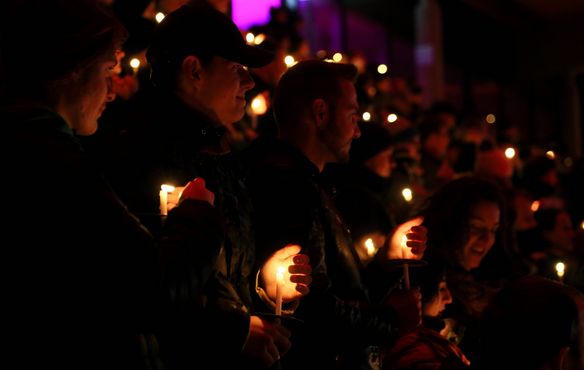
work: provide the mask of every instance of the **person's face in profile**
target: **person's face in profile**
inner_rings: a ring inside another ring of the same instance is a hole
[[[201,102],[207,109],[211,110],[221,123],[226,124],[230,124],[238,121],[243,118],[245,111],[245,93],[253,87],[254,83],[249,73],[245,67],[238,63],[216,56],[202,70]]]
[[[356,90],[352,82],[344,79],[340,81],[341,95],[334,104],[329,104],[329,121],[325,128],[320,132],[321,137],[328,151],[333,159],[330,161],[341,163],[346,163],[349,159],[349,151],[351,146],[352,140],[360,136],[360,131],[357,124],[358,120],[358,106]]]
[[[115,94],[112,89],[112,70],[116,63],[115,57],[105,58],[97,61],[80,72],[74,78],[72,83],[78,88],[73,88],[69,91],[67,100],[71,107],[68,119],[71,126],[78,135],[85,136],[93,134],[97,129],[97,121],[105,109],[107,103],[115,100]]]
[[[464,246],[459,257],[459,263],[468,271],[479,267],[482,260],[491,249],[495,241],[500,220],[500,211],[499,206],[495,203],[487,201],[480,201],[472,207],[469,221],[468,240]]]
[[[439,284],[439,288],[437,293],[435,297],[428,302],[423,306],[423,314],[426,316],[437,317],[445,310],[446,306],[452,302],[452,296],[450,291],[445,280],[441,280]]]

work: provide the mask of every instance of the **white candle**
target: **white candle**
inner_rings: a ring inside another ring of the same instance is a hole
[[[405,288],[409,290],[410,288],[409,266],[409,264],[408,263],[404,263],[403,266],[403,271]],[[402,236],[402,241],[401,245],[402,249],[402,257],[405,261],[406,257],[407,240],[407,237],[404,233]]]
[[[167,215],[168,211],[168,205],[167,207],[168,197],[168,192],[165,190],[161,189],[159,193],[160,207],[159,207],[161,216],[162,215]]]
[[[282,290],[284,281],[284,277],[285,269],[283,266],[279,266],[276,273],[276,296],[275,313],[278,317],[282,315]]]
[[[162,183],[161,188],[161,189],[159,193],[159,199],[160,203],[159,208],[161,216],[162,215],[167,215],[168,213],[168,193],[172,193],[175,189],[175,187],[171,185],[163,184]]]

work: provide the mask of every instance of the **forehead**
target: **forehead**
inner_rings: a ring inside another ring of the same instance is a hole
[[[351,81],[344,79],[340,79],[339,83],[340,91],[339,98],[349,104],[353,104],[356,105],[357,103],[357,97],[356,90],[354,85]]]
[[[492,202],[483,200],[478,202],[472,207],[471,212],[471,218],[476,219],[488,220],[492,220],[496,219],[498,222],[500,215],[500,210],[498,204]]]

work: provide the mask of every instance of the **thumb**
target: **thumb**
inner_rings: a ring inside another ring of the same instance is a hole
[[[200,177],[197,177],[193,180],[192,181],[193,185],[197,185],[201,187],[201,188],[205,188],[206,186],[205,180],[204,179]]]

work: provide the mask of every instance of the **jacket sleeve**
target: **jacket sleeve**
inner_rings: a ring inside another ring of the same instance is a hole
[[[204,357],[219,355],[232,358],[239,355],[249,333],[249,316],[247,312],[233,306],[233,300],[228,299],[232,288],[219,269],[223,257],[222,246],[224,235],[224,222],[218,211],[205,201],[185,200],[170,212],[164,226],[163,236],[160,243],[160,253],[162,264],[162,284],[163,320],[159,336],[160,351],[167,366],[174,369],[195,368],[199,365]],[[227,299],[220,299],[223,294]]]

